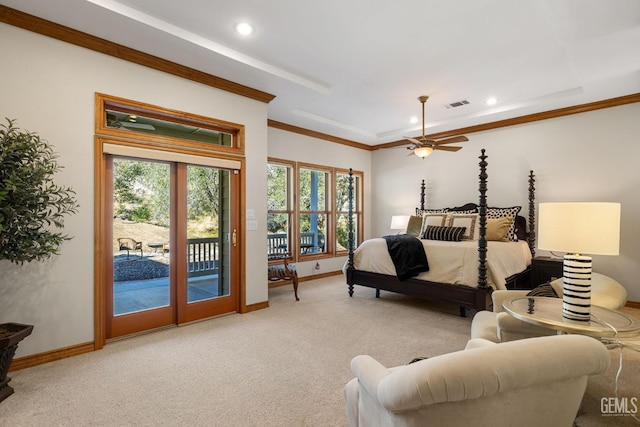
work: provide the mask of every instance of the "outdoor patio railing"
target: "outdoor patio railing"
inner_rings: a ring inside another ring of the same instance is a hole
[[[204,275],[217,274],[218,272],[219,238],[217,236],[212,238],[201,238],[189,239],[187,240],[188,258],[188,273],[189,277],[200,276]]]
[[[300,234],[300,245],[301,253],[312,253],[324,251],[324,235],[318,234],[317,242],[314,243],[315,233],[311,232],[305,232]],[[292,252],[288,245],[288,238],[287,233],[274,233],[272,234],[268,234],[267,238],[268,254],[274,254]]]

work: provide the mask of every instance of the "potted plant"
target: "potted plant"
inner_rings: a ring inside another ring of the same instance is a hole
[[[7,119],[7,124],[0,124],[0,260],[6,260],[19,265],[33,261],[42,261],[58,253],[61,244],[71,237],[61,232],[64,225],[64,217],[77,211],[77,204],[74,191],[70,188],[56,185],[53,180],[53,175],[63,167],[58,164],[56,154],[46,140],[40,138],[37,134],[16,128],[14,120]],[[9,380],[7,373],[19,342],[31,333],[33,326],[16,323],[2,323],[0,327],[0,402],[14,392],[8,384]]]

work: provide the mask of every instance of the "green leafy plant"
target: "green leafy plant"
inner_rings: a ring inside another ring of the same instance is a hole
[[[60,244],[72,238],[62,232],[64,225],[64,217],[77,211],[78,206],[74,191],[69,187],[57,186],[53,180],[53,175],[63,167],[56,162],[58,157],[46,140],[42,139],[35,133],[22,130],[15,126],[15,120],[6,119],[8,124],[0,124],[0,260],[5,259],[17,264],[34,261],[41,261],[59,253]]]

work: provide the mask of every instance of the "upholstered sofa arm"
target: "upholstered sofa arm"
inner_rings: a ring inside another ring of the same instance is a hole
[[[557,335],[557,332],[551,329],[539,326],[522,321],[504,312],[496,313],[497,335],[499,338],[500,342],[504,342],[535,337],[553,335]]]
[[[465,350],[482,347],[495,345],[496,343],[487,339],[480,338],[476,338],[468,341],[465,347]]]
[[[500,312],[504,312],[502,305],[505,300],[527,296],[528,290],[496,290],[491,294],[493,306],[493,312],[499,313]]]
[[[585,385],[587,375],[603,372],[609,367],[610,357],[607,348],[595,339],[578,335],[563,335],[535,338],[492,345],[484,343],[473,343],[469,349],[427,359],[392,370],[386,368],[369,356],[359,356],[353,359],[351,366],[362,387],[372,396],[376,396],[380,404],[389,411],[396,412],[418,409],[432,404],[481,398],[518,389],[584,376]],[[545,360],[545,370],[539,369],[541,360]]]
[[[352,372],[358,380],[361,386],[368,391],[371,396],[376,396],[379,382],[393,371],[385,367],[372,357],[368,355],[360,355],[353,358],[350,365]]]

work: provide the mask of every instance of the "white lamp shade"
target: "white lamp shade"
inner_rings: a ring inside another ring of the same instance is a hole
[[[408,215],[393,215],[392,218],[391,222],[390,229],[395,230],[399,230],[406,229],[407,226],[409,221],[410,216]]]
[[[539,203],[538,248],[544,250],[581,254],[600,255],[619,255],[619,250],[621,205],[617,203],[568,202],[564,203]]]

